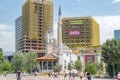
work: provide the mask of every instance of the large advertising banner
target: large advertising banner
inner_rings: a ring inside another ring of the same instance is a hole
[[[68,33],[69,36],[80,36],[81,35],[81,31],[79,30],[69,30]]]
[[[84,24],[83,20],[70,20],[69,23],[74,25],[75,24]]]
[[[70,20],[69,23],[72,24],[83,24],[84,23],[83,20]]]

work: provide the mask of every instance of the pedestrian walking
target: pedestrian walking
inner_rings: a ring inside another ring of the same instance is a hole
[[[34,75],[37,76],[37,71],[36,72],[35,70]]]
[[[73,70],[72,76],[73,80],[74,80],[75,76],[75,74]]]
[[[67,73],[65,71],[64,76],[64,80],[66,80],[67,77]]]
[[[48,77],[51,77],[52,75],[52,73],[50,71],[48,74]]]
[[[87,74],[87,80],[91,80],[91,76],[89,72]]]
[[[83,72],[81,72],[80,75],[80,80],[82,80],[83,76]]]
[[[17,80],[21,80],[21,71],[19,69],[16,73]]]
[[[87,72],[84,73],[85,80],[87,80]]]
[[[71,70],[69,73],[69,80],[71,80]]]
[[[6,79],[7,73],[4,73],[5,80],[8,80]]]
[[[57,72],[54,72],[54,77],[57,78]]]
[[[118,72],[117,79],[120,80],[120,72]]]
[[[26,75],[26,73],[24,71],[23,74],[24,78]]]

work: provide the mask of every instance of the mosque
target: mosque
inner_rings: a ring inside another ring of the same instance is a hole
[[[54,67],[57,63],[61,65],[62,67],[62,68],[61,72],[68,71],[68,63],[74,64],[76,60],[80,59],[79,60],[81,61],[82,65],[82,70],[86,69],[85,68],[85,66],[88,60],[90,61],[90,60],[94,62],[100,62],[101,55],[102,54],[97,52],[93,54],[89,53],[84,53],[84,52],[80,54],[77,54],[73,53],[72,49],[70,49],[67,45],[63,44],[62,39],[62,18],[61,13],[61,9],[59,6],[58,22],[58,26],[57,30],[58,29],[57,33],[58,37],[56,42],[56,40],[54,40],[53,35],[53,33],[50,27],[49,26],[46,32],[46,51],[45,56],[37,58],[37,68],[39,72],[46,73],[52,71],[54,71]]]

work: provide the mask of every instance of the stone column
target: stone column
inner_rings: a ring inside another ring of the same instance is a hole
[[[41,61],[41,67],[42,65],[41,72],[43,72],[43,61]]]
[[[53,61],[51,62],[52,66],[52,71],[53,69]]]
[[[47,71],[48,69],[48,60],[47,62]]]
[[[37,65],[38,72],[40,72],[40,62],[38,62]]]

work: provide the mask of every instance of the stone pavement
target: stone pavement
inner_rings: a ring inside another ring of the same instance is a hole
[[[55,77],[41,76],[37,76],[37,77],[33,75],[29,75],[27,76],[22,76],[21,79],[22,80],[69,80],[68,76],[66,79],[63,78],[65,77],[61,76],[60,76],[56,78]],[[4,75],[0,75],[0,80],[17,80],[16,77],[16,75],[14,74],[8,74],[6,77],[6,79]],[[93,78],[90,80],[118,80],[116,79],[93,79]],[[80,80],[80,78],[78,77],[73,78],[75,79],[71,79],[74,80]],[[81,79],[84,80],[85,80],[85,78]]]

